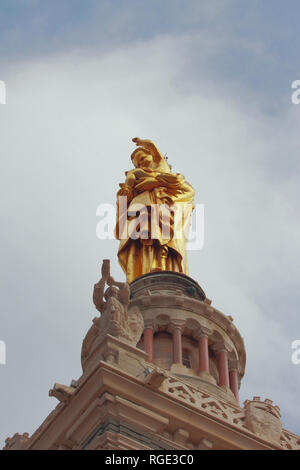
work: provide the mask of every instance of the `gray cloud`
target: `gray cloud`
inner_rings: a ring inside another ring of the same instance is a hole
[[[96,209],[99,203],[113,203],[118,186],[130,165],[131,137],[137,136],[152,138],[169,158],[174,170],[183,173],[196,190],[196,202],[205,204],[205,245],[203,250],[190,256],[190,275],[200,283],[217,308],[232,315],[245,340],[248,356],[247,368],[241,391],[242,399],[258,394],[273,399],[282,409],[285,427],[299,433],[300,412],[296,407],[300,378],[300,368],[291,364],[291,341],[297,339],[297,317],[298,293],[294,286],[299,284],[299,221],[296,215],[299,197],[299,166],[296,159],[299,119],[299,108],[283,102],[276,113],[270,114],[256,101],[252,90],[241,84],[235,88],[234,84],[208,72],[196,76],[190,64],[192,56],[190,46],[201,48],[199,35],[172,36],[171,34],[96,54],[77,51],[67,54],[58,54],[11,65],[7,79],[8,94],[7,105],[1,107],[2,203],[1,285],[2,291],[1,339],[7,342],[7,365],[0,368],[2,381],[1,414],[1,439],[18,432],[33,432],[56,403],[46,395],[55,381],[65,383],[80,375],[80,349],[82,340],[96,314],[91,301],[92,286],[99,276],[100,260],[111,257],[113,274],[118,279],[125,278],[116,261],[117,241],[99,241],[96,237]],[[214,51],[207,46],[201,65],[210,64]]]

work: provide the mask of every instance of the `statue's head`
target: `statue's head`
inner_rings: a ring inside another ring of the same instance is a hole
[[[117,287],[111,286],[107,288],[104,294],[105,301],[106,300],[108,300],[108,298],[113,297],[117,298],[118,297],[118,293],[119,291]]]
[[[131,156],[132,161],[135,167],[147,168],[151,167],[153,163],[153,159],[152,154],[145,149],[140,147],[136,149],[135,149]]]

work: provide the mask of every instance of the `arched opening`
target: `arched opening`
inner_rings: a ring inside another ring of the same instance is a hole
[[[158,366],[167,370],[170,370],[173,361],[172,346],[172,335],[166,332],[157,332],[154,336],[154,363]]]
[[[182,359],[183,365],[190,369],[191,369],[191,364],[190,351],[186,349],[183,349],[182,354]]]

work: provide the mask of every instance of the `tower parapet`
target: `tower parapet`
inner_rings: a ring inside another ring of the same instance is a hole
[[[245,421],[247,426],[251,431],[260,436],[268,439],[277,443],[279,443],[282,432],[282,427],[280,409],[277,405],[273,405],[273,401],[269,399],[262,400],[257,395],[251,400],[247,400],[244,402],[245,414]]]

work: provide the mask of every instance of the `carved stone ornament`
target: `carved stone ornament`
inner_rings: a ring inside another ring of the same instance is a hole
[[[280,412],[278,406],[272,405],[272,401],[267,399],[263,402],[259,397],[254,397],[252,401],[248,400],[245,403],[245,423],[250,430],[251,431],[260,437],[264,439],[279,443],[282,430],[282,426]]]
[[[97,326],[100,332],[101,337],[109,334],[115,337],[124,339],[136,345],[140,339],[144,328],[144,321],[139,309],[136,305],[129,310],[130,289],[129,284],[117,282],[110,276],[109,261],[104,259],[102,269],[102,278],[94,287],[94,293],[93,297],[96,308],[101,312],[101,316],[97,322]],[[104,293],[105,286],[106,282],[109,286]]]
[[[127,315],[128,319],[128,326],[133,343],[136,345],[139,341],[141,337],[144,330],[144,320],[142,315],[138,307],[134,306],[134,307],[130,308]]]

